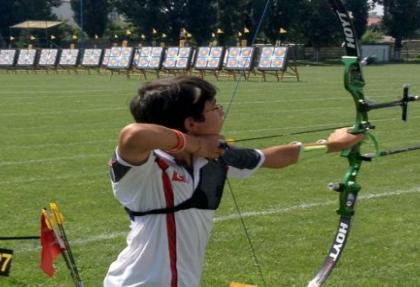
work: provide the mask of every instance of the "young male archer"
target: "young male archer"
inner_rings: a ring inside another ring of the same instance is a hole
[[[174,78],[156,80],[144,85],[130,103],[130,110],[136,122],[122,128],[114,155],[110,163],[110,172],[114,196],[123,205],[131,220],[130,231],[127,237],[127,246],[109,268],[104,281],[104,287],[129,286],[145,286],[194,287],[199,286],[206,245],[212,228],[214,212],[218,207],[222,196],[226,177],[248,177],[261,167],[274,168],[284,168],[297,162],[303,146],[299,144],[278,145],[259,150],[241,148],[219,144],[224,141],[221,132],[224,114],[222,106],[216,104],[216,88],[205,80],[196,77],[182,76]],[[361,135],[348,134],[347,129],[338,129],[331,134],[325,144],[328,152],[334,152],[351,147],[362,139]]]

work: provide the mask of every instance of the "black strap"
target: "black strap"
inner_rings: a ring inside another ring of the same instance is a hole
[[[142,216],[156,214],[163,214],[174,213],[179,211],[193,208],[207,210],[216,210],[220,203],[222,196],[227,170],[226,162],[223,159],[218,161],[210,161],[200,170],[200,181],[197,188],[194,191],[191,197],[177,205],[145,211],[133,211],[126,207],[124,207],[131,220],[138,216]],[[244,150],[245,154],[241,154],[246,158],[251,158],[251,161],[242,161],[238,158],[232,155],[227,158],[228,161],[236,164],[232,165],[241,168],[254,168],[259,161],[259,154],[255,152],[251,153]],[[157,157],[156,162],[162,171],[162,175],[165,175],[169,164],[163,159]],[[202,175],[206,173],[206,177]]]
[[[174,213],[180,210],[187,209],[192,207],[192,201],[189,199],[176,206],[172,206],[164,208],[160,208],[152,210],[146,211],[133,211],[126,207],[124,207],[130,218],[132,221],[137,216],[143,216],[153,214],[163,214]],[[168,177],[169,180],[168,174],[167,176],[166,171],[168,167],[168,163],[164,160],[158,157],[157,157],[155,161],[161,170],[162,171],[162,175]]]
[[[39,236],[16,236],[14,237],[0,237],[0,241],[5,240],[37,240],[41,237]]]
[[[161,208],[142,212],[140,211],[133,211],[126,207],[124,207],[125,210],[128,214],[131,220],[134,220],[135,217],[137,217],[154,214],[163,214],[174,213],[178,211],[188,209],[193,207],[191,203],[193,202],[191,200],[187,200],[180,204],[179,205],[165,208]]]

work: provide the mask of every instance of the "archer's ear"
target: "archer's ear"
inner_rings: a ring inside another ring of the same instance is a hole
[[[187,132],[188,133],[194,131],[196,124],[195,120],[191,117],[187,117],[184,121],[184,127]]]

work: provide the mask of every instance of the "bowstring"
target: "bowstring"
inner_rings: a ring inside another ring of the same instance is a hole
[[[261,265],[257,255],[256,254],[255,248],[253,243],[249,234],[248,228],[247,227],[237,200],[231,184],[229,180],[230,179],[227,179],[227,183],[232,199],[234,203],[235,209],[238,215],[245,235],[247,239],[248,244],[250,248],[254,263],[264,287],[266,287],[267,286],[265,278],[263,274]]]
[[[228,189],[231,195],[236,211],[238,215],[251,252],[254,261],[255,267],[256,267],[263,285],[263,287],[267,286],[258,257],[257,257],[254,245],[249,234],[249,232],[243,217],[237,200],[231,184],[227,177],[227,183]],[[251,41],[251,47],[254,46],[256,38],[260,31],[264,19],[267,13],[269,7],[271,3],[271,0],[266,0],[263,11],[259,19],[258,24]],[[238,93],[240,83],[242,82],[242,72],[239,77],[236,81],[235,87],[230,98],[226,110],[225,108],[224,118],[222,124],[224,124],[230,111],[232,104]]]
[[[236,81],[235,87],[230,98],[226,109],[225,110],[223,124],[226,119],[229,113],[231,107],[235,98],[236,98],[239,88],[240,83],[242,82],[243,75],[241,72],[239,77]],[[255,44],[256,38],[259,33],[261,29],[262,24],[271,2],[271,0],[267,0],[260,18],[258,24],[251,41],[251,47]]]

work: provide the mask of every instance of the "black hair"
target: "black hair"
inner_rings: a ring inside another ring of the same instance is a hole
[[[190,76],[179,76],[174,78],[158,79],[145,84],[138,90],[138,94],[130,101],[130,110],[136,122],[141,123],[153,123],[176,129],[185,132],[184,121],[186,118],[191,117],[198,121],[204,121],[203,111],[206,102],[214,100],[216,93],[216,88],[210,83],[198,77]]]

